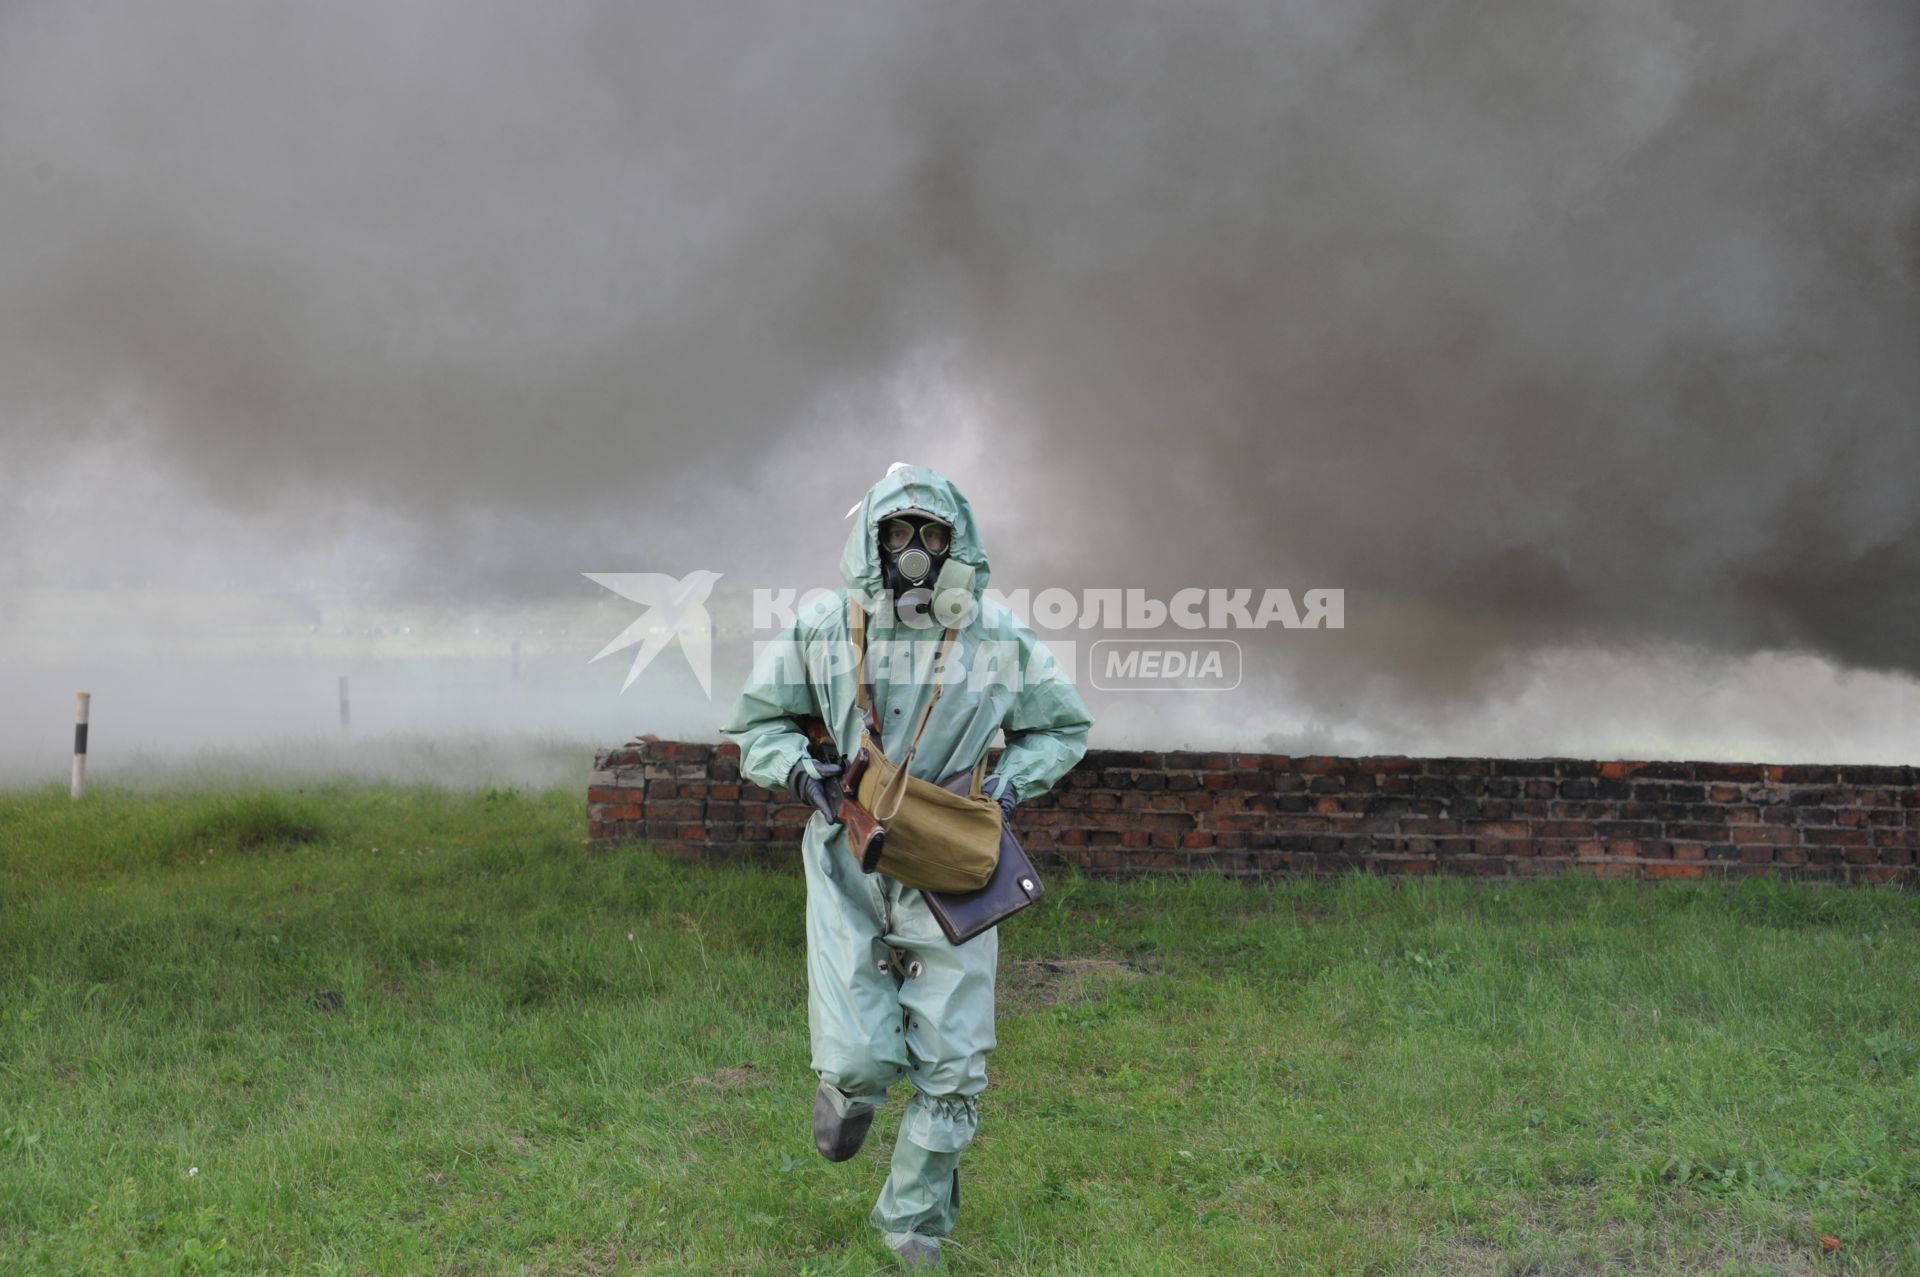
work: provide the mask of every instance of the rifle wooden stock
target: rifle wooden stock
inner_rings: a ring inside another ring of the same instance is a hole
[[[858,753],[840,779],[837,813],[845,829],[850,851],[865,873],[874,872],[883,848],[886,832],[880,822],[853,795],[857,794],[860,780],[866,768],[868,760],[864,750]]]
[[[857,801],[856,795],[868,761],[865,751],[861,749],[849,763],[840,754],[823,720],[817,717],[801,719],[801,725],[810,742],[810,751],[816,760],[831,760],[845,763],[845,771],[832,782],[836,818],[845,830],[849,851],[865,873],[874,872],[884,844],[886,831],[874,815]]]

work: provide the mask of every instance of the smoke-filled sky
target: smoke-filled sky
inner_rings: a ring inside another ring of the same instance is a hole
[[[1340,586],[1348,629],[1286,643],[1233,707],[1185,706],[1172,717],[1286,745],[1295,727],[1376,751],[1730,753],[1910,760],[1920,637],[1920,10],[1910,1],[1214,0],[960,4],[12,3],[0,7],[0,590],[13,601],[15,709],[0,737],[43,730],[24,721],[33,656],[71,625],[60,674],[95,679],[74,591],[341,595],[524,615],[591,599],[580,571],[724,571],[727,588],[831,582],[847,505],[895,459],[935,465],[969,490],[1004,586]],[[159,665],[204,659],[210,635],[186,627],[142,657]],[[1150,741],[1165,705],[1108,717]]]

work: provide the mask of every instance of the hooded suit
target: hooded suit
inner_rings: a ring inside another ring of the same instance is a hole
[[[924,727],[909,773],[934,782],[978,764],[999,732],[1006,742],[993,774],[1011,783],[1022,801],[1044,793],[1082,758],[1091,721],[1085,705],[1033,632],[1004,607],[980,598],[991,570],[967,501],[949,480],[925,467],[900,467],[868,490],[840,561],[846,587],[802,610],[791,627],[760,649],[752,675],[722,732],[740,745],[743,775],[781,792],[809,743],[795,719],[816,715],[828,725],[838,749],[851,758],[861,741],[847,608],[866,604],[868,668],[884,753],[898,761],[935,686],[926,672],[944,631],[937,625],[916,629],[886,605],[877,533],[883,519],[910,511],[930,516],[952,527],[950,560],[971,568],[972,616],[955,637],[950,676]],[[959,1200],[957,1161],[978,1127],[977,1098],[986,1085],[985,1056],[995,1045],[993,1006],[999,935],[991,930],[957,947],[946,940],[919,891],[879,874],[863,874],[847,849],[843,831],[815,813],[801,841],[807,892],[807,950],[812,1064],[844,1117],[884,1104],[888,1087],[905,1077],[913,1085],[885,1186],[870,1216],[890,1244],[916,1237],[934,1243],[951,1232]]]

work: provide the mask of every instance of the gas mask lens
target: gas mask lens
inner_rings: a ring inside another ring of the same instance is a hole
[[[886,521],[881,527],[881,545],[888,553],[896,555],[907,548],[914,538],[914,525],[906,520],[895,519]]]

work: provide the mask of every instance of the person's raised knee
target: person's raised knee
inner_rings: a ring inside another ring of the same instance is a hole
[[[885,1095],[890,1086],[905,1076],[904,1067],[882,1060],[866,1061],[841,1061],[839,1067],[824,1068],[817,1071],[821,1081],[858,1103],[878,1104],[884,1101]]]

